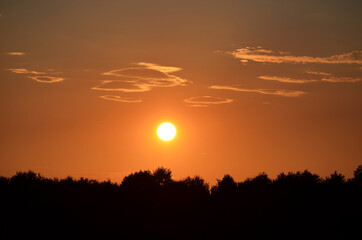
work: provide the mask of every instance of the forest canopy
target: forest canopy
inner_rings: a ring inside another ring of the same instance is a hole
[[[330,176],[323,178],[308,171],[281,173],[274,179],[270,179],[266,173],[261,173],[256,177],[237,182],[228,174],[217,180],[217,185],[211,186],[200,176],[188,177],[181,180],[174,180],[170,169],[161,167],[153,171],[140,171],[127,175],[120,184],[109,181],[98,181],[93,179],[68,177],[63,179],[50,179],[32,171],[16,173],[13,177],[0,177],[1,205],[2,218],[0,236],[6,238],[26,235],[43,236],[56,233],[63,236],[94,237],[119,237],[126,236],[137,237],[155,236],[161,233],[177,236],[218,236],[222,237],[243,232],[243,236],[269,236],[273,234],[290,232],[304,235],[315,234],[337,236],[344,236],[357,233],[361,223],[362,181],[362,166],[357,166],[353,178],[347,179],[343,175],[335,171]]]

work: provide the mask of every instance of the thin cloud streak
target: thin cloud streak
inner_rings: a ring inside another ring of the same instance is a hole
[[[317,75],[322,76],[321,80],[320,81],[336,83],[340,83],[344,82],[348,83],[352,83],[361,81],[361,79],[359,78],[343,77],[333,76],[333,74],[324,72],[320,72],[306,71],[307,73]]]
[[[115,102],[131,103],[138,103],[142,102],[142,99],[140,99],[126,98],[121,96],[115,95],[103,95],[105,96],[101,96],[99,97],[106,100],[117,101]]]
[[[145,68],[154,70],[165,73],[168,73],[180,71],[182,70],[182,68],[169,66],[161,66],[156,64],[143,62],[138,62],[140,63],[135,63],[140,66],[144,66]]]
[[[22,56],[26,54],[23,52],[8,52],[7,55],[18,56]]]
[[[105,80],[100,83],[100,84],[96,86],[91,88],[92,90],[109,91],[114,91],[130,93],[143,92],[151,91],[152,87],[144,84],[139,84],[132,82],[123,81],[119,80]],[[116,87],[107,87],[107,85],[112,85],[111,84],[116,85],[118,84],[122,86]],[[127,87],[122,87],[126,84],[125,83],[131,85]]]
[[[306,73],[316,75],[326,76],[330,76],[333,74],[329,73],[323,72],[310,71],[306,71]]]
[[[23,68],[18,68],[14,69],[6,69],[14,73],[21,74],[32,74],[37,75],[46,74],[43,72],[41,72],[30,70]]]
[[[228,53],[230,54],[244,63],[251,61],[265,63],[281,63],[304,64],[308,63],[331,64],[362,64],[362,51],[355,51],[347,53],[340,54],[327,57],[296,56],[281,54],[284,52],[277,52],[270,50],[264,49],[260,47],[255,48],[253,47],[246,47],[244,48],[240,48]]]
[[[191,106],[196,107],[205,107],[208,105],[214,105],[221,104],[232,103],[233,101],[233,99],[222,98],[218,97],[208,96],[195,96],[197,97],[192,97],[185,99],[184,98],[184,102],[192,104]]]
[[[353,83],[361,81],[361,79],[359,78],[342,77],[336,77],[333,76],[329,77],[324,77],[320,80],[325,82],[340,83],[344,82],[347,83]]]
[[[208,105],[196,104],[192,104],[194,105],[188,105],[191,107],[208,107]]]
[[[299,97],[305,94],[307,94],[307,92],[301,91],[292,90],[276,89],[249,89],[236,87],[232,86],[220,85],[213,85],[209,87],[210,89],[221,90],[227,90],[241,92],[251,92],[269,95],[274,95],[288,97]]]
[[[320,82],[320,81],[324,82],[339,83],[344,82],[349,83],[353,83],[361,81],[361,79],[360,78],[342,77],[334,76],[333,74],[324,72],[318,72],[306,71],[306,73],[314,75],[317,75],[321,77],[321,79],[295,79],[287,77],[271,76],[260,76],[258,77],[259,79],[275,81],[286,83],[295,83],[300,84],[305,83],[316,82]]]
[[[257,77],[260,79],[272,81],[276,81],[286,83],[293,83],[300,84],[314,82],[318,81],[320,80],[310,79],[295,79],[287,77],[272,76],[268,76],[264,75]]]

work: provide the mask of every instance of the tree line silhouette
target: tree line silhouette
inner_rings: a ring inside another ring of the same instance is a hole
[[[102,239],[115,238],[137,239],[151,237],[174,239],[179,238],[193,239],[198,238],[258,238],[275,236],[284,238],[315,237],[339,237],[343,239],[349,236],[360,236],[362,221],[362,164],[354,172],[354,178],[348,179],[336,171],[324,179],[308,171],[281,173],[274,179],[270,179],[266,173],[261,173],[255,177],[237,183],[231,175],[226,175],[211,187],[200,176],[188,177],[182,180],[173,180],[171,170],[161,167],[153,171],[139,171],[126,176],[120,184],[109,181],[98,181],[85,178],[75,179],[68,177],[64,179],[48,179],[32,171],[18,173],[11,177],[0,177],[0,205],[1,209],[0,232],[0,239],[13,239],[32,236],[40,238],[98,238]]]

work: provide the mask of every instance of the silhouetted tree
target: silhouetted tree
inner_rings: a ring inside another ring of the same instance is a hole
[[[234,194],[237,188],[237,184],[232,177],[228,174],[225,174],[222,180],[217,179],[217,185],[213,187],[212,186],[211,192],[213,195],[226,196],[233,194]]]
[[[187,187],[189,190],[202,196],[208,196],[209,192],[209,186],[205,181],[205,180],[198,176],[192,177],[194,178],[187,177],[183,182]]]
[[[361,166],[360,164],[354,172],[354,179],[353,177],[352,181],[359,184],[362,184],[362,165]]]
[[[67,183],[72,184],[76,181],[70,176],[69,176],[66,178],[59,181],[62,183]]]
[[[301,178],[300,179],[303,183],[304,184],[309,185],[313,184],[317,184],[320,183],[321,179],[320,178],[317,174],[313,174],[310,172],[306,170],[301,174]]]
[[[150,171],[138,171],[140,172],[133,173],[125,177],[124,178],[121,184],[123,188],[133,189],[137,189],[139,190],[155,186],[156,182],[153,176]]]
[[[254,178],[252,179],[246,179],[248,180],[244,181],[244,184],[249,184],[262,186],[263,185],[267,185],[272,183],[272,181],[265,172],[263,172],[261,173]]]
[[[152,175],[153,175],[155,181],[162,185],[166,183],[170,183],[172,180],[172,174],[171,170],[166,168],[160,167],[154,171]]]
[[[345,183],[345,176],[341,174],[336,171],[333,173],[323,181],[327,184],[334,185],[341,185]]]
[[[297,173],[290,172],[286,175],[287,174],[282,173],[278,175],[276,180],[274,181],[276,184],[285,185],[296,187],[299,186],[307,187],[313,185],[315,185],[321,182],[321,180],[319,176],[315,174],[310,173],[310,172],[306,170],[303,172],[295,172]]]
[[[1,176],[0,179],[0,186],[3,186],[9,184],[9,178]]]
[[[39,183],[43,178],[41,175],[32,171],[27,171],[29,172],[17,172],[14,176],[10,178],[10,184],[19,184],[17,185],[34,184]]]

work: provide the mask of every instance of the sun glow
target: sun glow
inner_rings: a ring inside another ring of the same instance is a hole
[[[158,128],[157,133],[159,138],[164,141],[169,141],[173,139],[175,137],[176,133],[176,129],[173,124],[172,124],[168,122],[163,122]]]

